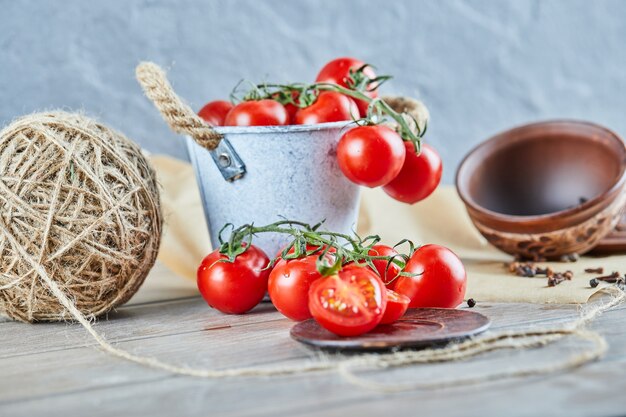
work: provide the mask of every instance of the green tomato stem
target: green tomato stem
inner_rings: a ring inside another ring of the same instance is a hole
[[[319,259],[322,260],[331,247],[335,249],[335,254],[344,266],[348,263],[367,264],[375,271],[373,260],[386,260],[389,267],[392,263],[403,269],[405,263],[398,257],[404,257],[404,255],[397,256],[369,255],[369,249],[381,240],[376,234],[362,238],[357,235],[351,236],[346,234],[324,230],[317,230],[321,224],[313,226],[303,222],[288,220],[282,220],[265,226],[255,226],[251,224],[246,224],[232,230],[228,241],[224,241],[221,236],[222,232],[233,225],[226,225],[220,233],[220,252],[228,257],[229,261],[233,262],[237,256],[246,251],[252,243],[254,236],[263,233],[277,233],[290,235],[295,239],[284,249],[279,256],[288,259],[296,258],[304,255],[319,254]],[[323,246],[327,248],[301,252],[299,246],[294,250],[294,254],[286,254],[290,249],[300,245],[306,247],[306,243],[316,246]],[[270,263],[269,267],[277,261],[276,257]],[[369,241],[372,242],[367,245],[363,244]]]

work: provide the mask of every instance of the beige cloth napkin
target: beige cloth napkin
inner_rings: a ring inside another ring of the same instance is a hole
[[[473,298],[478,301],[552,303],[584,303],[603,286],[593,289],[588,284],[593,274],[584,273],[585,268],[602,266],[606,272],[622,271],[626,263],[626,255],[599,258],[585,257],[574,263],[546,263],[558,271],[570,270],[574,272],[574,278],[555,287],[548,287],[546,278],[526,278],[513,276],[503,267],[504,263],[513,260],[510,256],[500,252],[486,242],[473,226],[453,186],[440,186],[426,201],[410,206],[389,198],[381,189],[363,189],[360,218],[358,228],[360,234],[379,234],[385,243],[394,244],[407,237],[417,244],[434,243],[449,247],[463,259],[468,275],[467,298]],[[187,163],[164,156],[152,156],[152,160],[162,187],[162,199],[165,221],[165,230],[158,259],[175,273],[186,278],[195,279],[196,269],[202,259],[211,249],[199,195],[192,167]]]

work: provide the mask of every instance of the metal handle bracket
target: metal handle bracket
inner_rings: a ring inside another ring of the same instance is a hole
[[[222,139],[214,150],[209,151],[217,167],[226,181],[232,182],[242,178],[246,174],[246,169],[245,165],[228,140],[222,137]]]

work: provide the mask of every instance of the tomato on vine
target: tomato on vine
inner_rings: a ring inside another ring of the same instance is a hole
[[[390,262],[386,259],[373,259],[372,262],[374,265],[376,270],[383,281],[387,285],[398,276],[401,271],[401,267],[395,262]],[[397,257],[399,254],[395,249],[389,246],[381,244],[373,245],[368,252],[368,255],[373,256]]]
[[[197,272],[197,285],[202,296],[210,306],[224,313],[231,314],[241,314],[250,310],[260,302],[266,293],[270,271],[266,268],[270,261],[265,253],[253,244],[244,252],[238,255],[232,262],[228,261],[228,256],[221,254],[218,249],[212,252],[204,258]]]
[[[373,87],[366,85],[367,79],[375,79],[376,75],[372,68],[361,61],[357,59],[348,57],[341,57],[333,60],[327,63],[320,71],[316,78],[316,82],[320,82],[336,84],[343,87],[354,89],[360,83],[364,90],[363,93],[370,98],[375,98],[379,95],[376,90],[369,90]],[[356,104],[362,117],[366,115],[369,102],[357,99]],[[361,77],[367,78],[364,80],[355,80],[355,72],[361,68]]]
[[[271,98],[275,100],[284,105],[288,115],[288,120],[287,124],[295,124],[295,116],[299,108],[297,104],[299,97],[299,92],[296,90],[289,91],[280,91],[272,94]]]
[[[309,290],[312,283],[323,276],[317,269],[317,264],[318,255],[310,255],[294,259],[282,259],[278,261],[270,273],[268,285],[268,290],[270,298],[275,307],[284,315],[292,320],[299,321],[305,320],[312,317],[308,304]]]
[[[215,101],[212,101],[206,104],[201,109],[197,114],[208,123],[213,126],[223,126],[225,121],[226,116],[229,112],[234,107],[233,104],[227,101],[219,100]]]
[[[410,298],[410,308],[425,307],[455,308],[463,301],[466,289],[467,278],[464,267],[460,259],[450,250],[440,245],[430,244],[419,248],[412,254],[403,271],[415,275],[398,277],[391,286],[391,289]]]
[[[351,121],[359,118],[359,112],[354,100],[340,93],[327,91],[329,92],[321,92],[314,103],[306,107],[298,109],[294,119],[296,124],[315,124],[342,121]]]
[[[403,165],[398,175],[390,182],[382,188],[390,196],[399,201],[411,204],[418,202],[426,198],[436,189],[440,182],[442,174],[442,161],[436,150],[427,144],[423,144],[419,155],[416,154],[413,143],[409,142],[405,142],[406,150],[406,157]]]
[[[271,99],[244,101],[236,105],[226,116],[224,126],[258,126],[285,125],[289,122],[287,111],[283,105],[276,101]]]
[[[383,281],[369,268],[356,265],[348,265],[334,275],[320,278],[312,283],[309,292],[309,309],[312,315],[320,325],[331,332],[341,336],[356,336],[372,330],[382,320],[387,303],[387,293]]]
[[[373,126],[359,126],[348,131],[341,137],[337,149],[337,156],[340,169],[348,179],[357,184],[372,187],[386,185],[398,175],[405,160],[406,151],[401,137],[394,131],[386,126],[375,125]]]

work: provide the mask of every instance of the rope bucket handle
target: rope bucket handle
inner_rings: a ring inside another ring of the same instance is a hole
[[[136,69],[136,77],[146,96],[152,101],[172,130],[177,133],[189,135],[199,146],[209,151],[217,167],[225,180],[231,182],[242,178],[246,172],[245,165],[230,143],[201,118],[176,94],[168,80],[164,70],[153,62],[141,62]]]
[[[151,62],[141,62],[136,68],[136,77],[146,96],[152,101],[172,130],[177,133],[189,135],[200,146],[210,151],[216,149],[223,138],[221,134],[217,132],[201,118],[176,94],[167,78],[164,70],[157,65]]]

